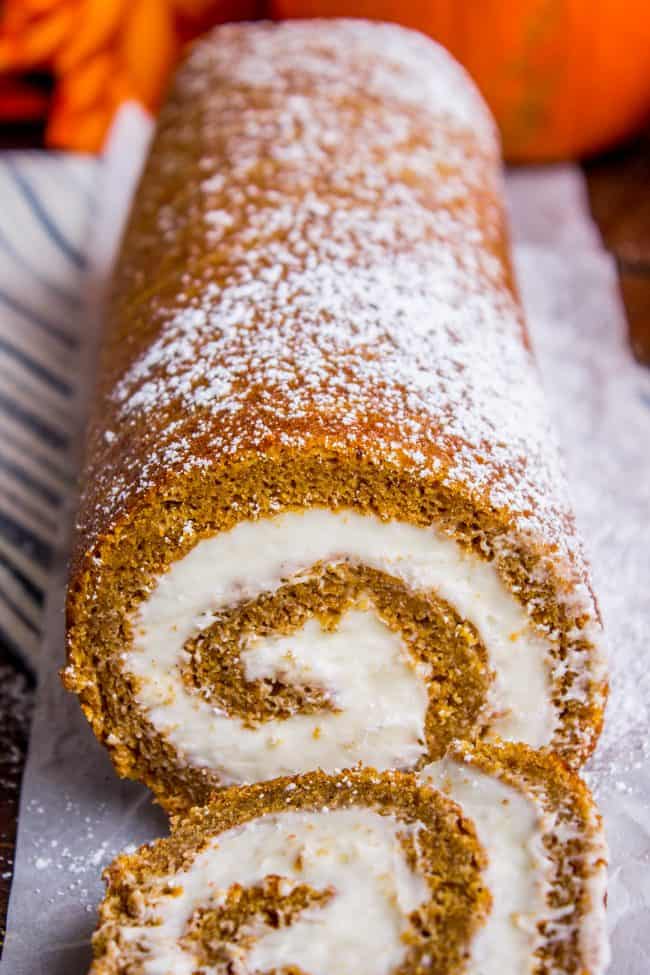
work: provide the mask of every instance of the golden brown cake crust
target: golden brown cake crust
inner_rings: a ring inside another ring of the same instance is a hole
[[[80,541],[81,553],[148,492],[165,488],[168,476],[277,452],[351,454],[456,488],[470,501],[495,512],[507,508],[507,518],[583,575],[565,490],[512,279],[500,181],[498,148],[490,116],[468,77],[439,46],[412,32],[388,25],[331,21],[322,23],[227,25],[196,45],[172,86],[134,203],[114,281],[89,447]],[[378,294],[364,288],[374,273]]]
[[[168,806],[204,798],[199,784],[144,719],[134,728],[133,688],[116,663],[130,639],[129,617],[162,571],[200,540],[249,519],[320,505],[436,526],[495,567],[543,632],[549,634],[562,673],[552,690],[562,712],[553,745],[571,764],[580,765],[593,748],[601,727],[606,685],[599,647],[600,624],[512,280],[493,125],[480,98],[462,70],[434,43],[397,27],[351,22],[228,25],[196,45],[172,86],[136,198],[116,272],[90,429],[84,483],[69,587],[67,687],[77,692],[95,732],[110,748],[118,771],[145,780]]]

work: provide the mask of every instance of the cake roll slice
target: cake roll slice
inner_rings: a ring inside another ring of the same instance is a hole
[[[199,42],[181,67],[159,121],[121,251],[108,311],[69,589],[67,683],[122,774],[145,780],[169,809],[204,801],[214,788],[322,768],[331,772],[360,762],[380,768],[414,769],[442,756],[451,740],[501,738],[555,750],[577,766],[590,754],[600,730],[606,687],[598,616],[509,263],[496,136],[488,111],[464,71],[433,42],[396,26],[336,22],[227,25]]]
[[[317,773],[222,791],[212,803],[177,821],[170,837],[117,860],[106,872],[108,887],[94,941],[93,975],[191,975],[201,973],[291,972],[306,975],[382,975],[433,972],[437,975],[528,975],[534,973],[601,975],[605,959],[601,876],[604,870],[601,831],[586,790],[557,764],[511,746],[502,754],[485,749],[475,755],[469,772],[457,756],[420,773],[420,780],[449,789],[455,801],[408,773],[356,771],[330,776]]]

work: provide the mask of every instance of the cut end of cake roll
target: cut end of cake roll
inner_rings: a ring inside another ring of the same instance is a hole
[[[118,264],[108,317],[69,592],[67,682],[122,774],[145,780],[169,809],[204,801],[214,788],[319,768],[329,772],[361,762],[381,768],[415,769],[443,755],[451,739],[507,739],[557,751],[577,767],[591,753],[600,729],[606,690],[600,623],[510,271],[495,129],[483,102],[463,70],[435,43],[393,25],[333,22],[225,26],[198,43],[181,69],[161,115]]]
[[[313,507],[235,523],[231,528],[196,541],[190,531],[185,554],[170,563],[129,613],[103,603],[107,595],[123,607],[133,584],[140,588],[145,559],[118,573],[113,584],[98,591],[100,616],[118,627],[112,653],[103,657],[99,693],[112,693],[101,712],[90,712],[124,771],[145,779],[168,809],[201,802],[218,786],[257,781],[319,768],[330,772],[360,763],[380,768],[413,769],[443,755],[451,739],[503,738],[568,751],[578,762],[589,748],[599,720],[588,692],[594,693],[593,654],[580,631],[582,657],[571,655],[565,633],[537,625],[500,575],[496,564],[435,526],[394,518],[385,520],[370,511]],[[77,691],[88,667],[70,668],[67,679]]]
[[[331,777],[318,773],[223,791],[211,804],[177,821],[170,837],[117,860],[107,871],[108,891],[100,910],[100,924],[94,939],[95,960],[91,975],[124,975],[128,972],[159,973],[300,971],[307,975],[460,971],[468,944],[489,907],[490,898],[481,878],[486,861],[472,825],[463,819],[459,807],[442,795],[418,786],[413,776],[364,770]]]
[[[308,975],[408,975],[433,971],[438,975],[542,975],[602,975],[606,961],[602,889],[605,860],[600,825],[585,787],[556,761],[540,758],[516,746],[456,752],[419,774],[359,771],[330,776],[318,773],[222,791],[213,802],[176,822],[171,837],[119,859],[106,872],[108,887],[95,937],[92,975],[151,975],[241,972],[298,971]]]

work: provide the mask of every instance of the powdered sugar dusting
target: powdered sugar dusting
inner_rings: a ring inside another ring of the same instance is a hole
[[[437,45],[400,28],[352,22],[325,22],[319,25],[227,26],[197,46],[179,76],[160,123],[156,152],[137,197],[136,218],[127,237],[127,258],[120,264],[108,346],[124,343],[121,320],[145,323],[129,337],[130,355],[114,354],[119,367],[105,370],[106,399],[98,407],[85,519],[96,531],[111,522],[134,495],[155,484],[160,471],[201,469],[218,459],[279,445],[298,450],[314,442],[397,464],[425,477],[439,472],[515,512],[519,526],[581,566],[553,438],[504,259],[498,154],[490,115],[461,69]],[[117,441],[100,437],[108,421]]]

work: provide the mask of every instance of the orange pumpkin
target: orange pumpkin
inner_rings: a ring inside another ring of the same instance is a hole
[[[650,114],[650,0],[400,0],[271,0],[274,17],[350,16],[395,21],[429,34],[450,50],[475,78],[499,123],[506,157],[512,161],[540,161],[580,157],[602,150],[637,129]]]

